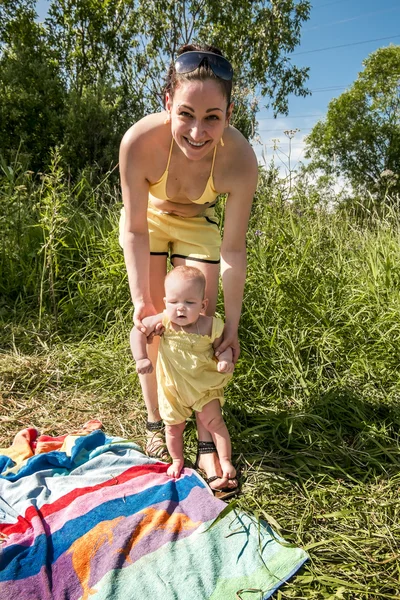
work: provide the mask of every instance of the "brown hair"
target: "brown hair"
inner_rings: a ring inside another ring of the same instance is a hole
[[[169,271],[165,278],[165,282],[173,276],[178,276],[178,278],[186,280],[191,280],[197,283],[201,294],[203,299],[205,294],[206,280],[204,275],[198,268],[190,266],[182,265],[176,267]]]
[[[191,72],[179,74],[175,72],[175,65],[173,61],[169,68],[163,93],[164,93],[164,105],[167,92],[173,97],[176,89],[182,81],[191,81],[196,80],[203,81],[209,79],[215,80],[218,84],[227,100],[228,106],[231,104],[232,80],[229,81],[221,79],[216,76],[206,61],[204,61],[198,68]],[[220,56],[223,56],[222,52],[216,47],[208,45],[186,44],[179,48],[176,56],[192,51],[211,52]]]

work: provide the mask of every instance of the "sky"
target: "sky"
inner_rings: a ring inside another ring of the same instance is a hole
[[[304,158],[304,138],[311,130],[317,121],[325,116],[329,102],[342,93],[354,82],[363,67],[362,62],[373,52],[379,48],[393,44],[400,45],[400,0],[318,0],[312,0],[311,18],[303,25],[300,44],[291,56],[292,62],[300,67],[309,67],[309,79],[306,85],[313,93],[305,98],[289,96],[289,116],[274,119],[271,111],[263,109],[258,113],[259,129],[259,143],[252,144],[260,162],[269,163],[273,157],[276,164],[284,169],[288,167],[288,158],[289,142],[283,131],[299,129],[292,140],[290,155],[292,168]],[[49,0],[38,0],[37,7],[39,19],[44,18],[49,4]]]
[[[304,138],[311,130],[318,120],[324,118],[330,101],[344,92],[356,79],[363,67],[362,63],[371,53],[381,47],[385,47],[391,44],[400,45],[400,0],[323,0],[313,0],[310,19],[302,27],[301,43],[292,54],[292,62],[300,67],[309,67],[309,79],[306,86],[312,91],[312,95],[305,98],[289,96],[289,116],[274,119],[271,111],[261,110],[258,115],[261,144],[253,145],[260,162],[265,162],[261,155],[263,149],[267,164],[274,158],[275,165],[288,169],[288,161],[289,141],[282,131],[300,129],[292,139],[290,156],[292,168],[304,158]],[[274,151],[274,139],[278,139],[278,150]]]

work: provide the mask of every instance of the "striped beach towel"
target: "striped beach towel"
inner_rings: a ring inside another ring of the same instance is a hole
[[[0,451],[0,600],[155,600],[185,600],[198,599],[222,600],[256,597],[245,590],[258,590],[264,600],[297,571],[307,558],[305,551],[286,544],[269,526],[236,509],[226,513],[227,504],[213,497],[205,483],[194,470],[185,468],[180,478],[175,481],[166,475],[167,465],[144,455],[137,444],[105,435],[98,422],[89,422],[81,431],[57,438],[42,436],[33,428],[25,429],[17,434],[11,447]]]

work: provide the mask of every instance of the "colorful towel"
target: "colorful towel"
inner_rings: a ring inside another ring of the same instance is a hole
[[[193,470],[185,468],[178,481],[166,476],[167,465],[145,456],[137,445],[119,438],[108,437],[99,428],[101,423],[89,422],[84,428],[72,435],[55,438],[40,436],[35,429],[27,429],[17,434],[13,446],[0,452],[0,598],[6,600],[85,600],[92,598],[98,600],[169,600],[254,598],[254,593],[246,594],[246,590],[259,590],[261,598],[266,599],[300,567],[308,557],[303,550],[288,545],[266,525],[237,510],[221,514],[227,505],[213,497],[205,483]]]

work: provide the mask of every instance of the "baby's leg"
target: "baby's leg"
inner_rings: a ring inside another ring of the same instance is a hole
[[[223,474],[223,478],[230,479],[234,478],[236,475],[236,471],[231,461],[231,445],[229,433],[223,418],[222,416],[220,403],[218,399],[214,399],[203,407],[202,411],[198,413],[199,418],[207,429],[211,434],[217,450]]]
[[[179,477],[184,465],[183,446],[183,433],[185,426],[185,422],[172,425],[166,425],[165,430],[166,444],[170,455],[172,459],[172,463],[166,472],[170,477],[177,478]]]

